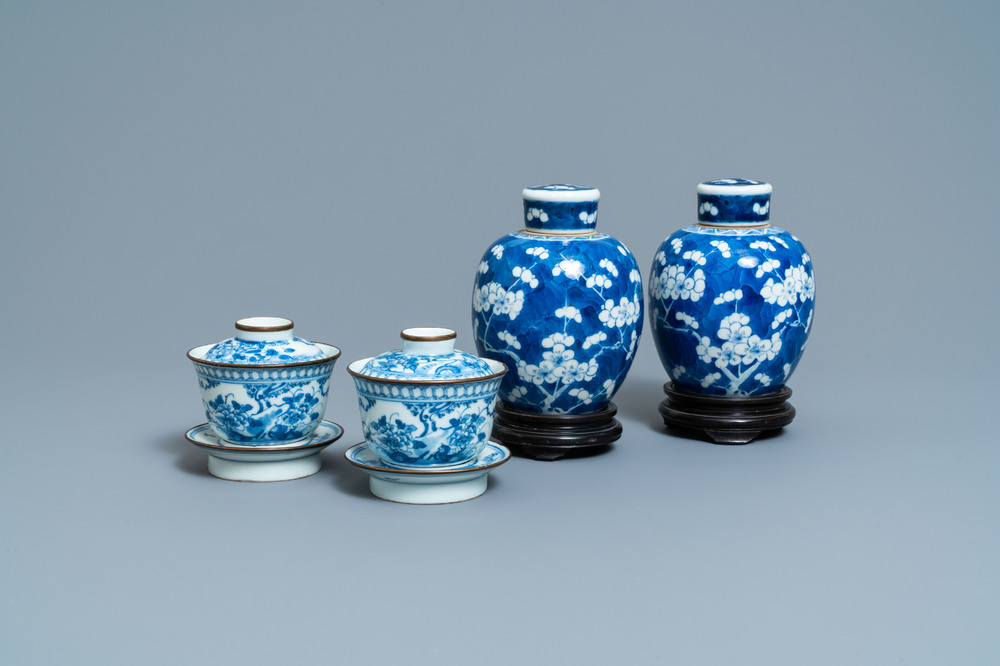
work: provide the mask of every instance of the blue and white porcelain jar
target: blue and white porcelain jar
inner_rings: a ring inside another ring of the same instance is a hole
[[[812,262],[798,238],[769,223],[771,184],[751,180],[729,179],[704,182],[698,186],[698,224],[683,228],[666,239],[655,256],[649,282],[650,318],[659,355],[674,387],[690,394],[736,398],[764,396],[781,391],[801,358],[812,321],[815,293]]]
[[[244,446],[283,446],[306,439],[319,427],[326,408],[331,372],[341,351],[332,345],[311,342],[294,336],[293,321],[275,317],[252,317],[236,321],[236,335],[216,344],[199,346],[189,351],[187,356],[195,365],[205,411],[213,431],[226,442]]]
[[[477,357],[455,349],[456,331],[442,328],[420,327],[402,330],[402,348],[351,363],[347,369],[354,379],[365,439],[372,451],[390,465],[428,469],[465,463],[476,458],[484,450],[492,431],[497,393],[501,379],[507,371],[502,363]]]
[[[597,210],[600,194],[597,189],[566,185],[551,185],[523,189],[524,230],[501,237],[486,250],[477,272],[473,297],[473,328],[478,351],[483,356],[501,361],[510,369],[499,390],[504,408],[531,414],[562,415],[588,414],[607,408],[633,362],[643,323],[643,293],[640,273],[634,257],[620,241],[596,231]]]

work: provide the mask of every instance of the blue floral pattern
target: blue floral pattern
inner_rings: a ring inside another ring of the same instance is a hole
[[[251,365],[267,364],[272,365],[317,360],[324,356],[323,351],[313,343],[298,337],[275,341],[250,341],[233,337],[225,340],[215,345],[205,353],[204,360],[217,363]]]
[[[364,375],[375,378],[408,380],[417,379],[451,379],[465,377],[484,377],[494,373],[485,361],[465,352],[455,351],[445,354],[420,354],[395,350],[378,356],[368,361],[360,371]]]
[[[473,294],[472,313],[474,333],[479,355],[505,362],[509,370],[500,388],[500,397],[513,408],[525,412],[577,414],[595,411],[605,407],[621,384],[632,363],[643,325],[643,290],[636,260],[624,245],[608,235],[593,233],[577,235],[547,235],[521,232],[502,237],[486,251],[477,272]]]
[[[286,368],[253,370],[244,368],[210,365],[194,361],[201,391],[203,404],[210,424],[222,439],[238,444],[260,446],[283,444],[303,439],[311,435],[318,426],[325,411],[330,377],[336,359],[332,358],[326,362]]]
[[[497,390],[502,377],[492,376],[484,379],[451,383],[393,383],[361,376],[353,373],[357,392],[364,436],[368,444],[379,457],[392,464],[416,467],[427,467],[459,464],[476,457],[487,443],[492,427]],[[502,365],[491,369],[493,375],[503,371]]]
[[[815,293],[811,259],[798,238],[777,227],[727,228],[694,225],[676,232],[661,245],[653,261],[649,288],[651,325],[659,355],[672,381],[683,390],[710,395],[739,396],[763,395],[781,390],[800,359],[812,321]]]

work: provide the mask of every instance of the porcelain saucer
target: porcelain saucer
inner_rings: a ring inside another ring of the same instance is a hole
[[[223,441],[207,423],[192,428],[184,434],[187,441],[209,452],[208,470],[212,475],[226,480],[259,482],[292,480],[309,476],[316,473],[322,466],[320,452],[343,435],[343,428],[338,424],[323,420],[312,436],[289,445],[257,446],[242,446]]]
[[[465,501],[482,495],[486,491],[488,471],[508,461],[512,453],[505,447],[490,440],[478,457],[464,464],[450,466],[445,468],[417,469],[392,465],[379,458],[364,442],[348,449],[344,455],[350,463],[366,471],[370,477],[370,489],[373,495],[394,502],[414,504],[441,504]]]

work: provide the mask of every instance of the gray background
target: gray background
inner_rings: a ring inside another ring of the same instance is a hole
[[[3,360],[0,387],[0,661],[11,664],[374,663],[1000,664],[998,439],[995,433],[998,232],[1000,7],[996,2],[658,3],[75,3],[2,2],[0,13],[0,261]],[[743,447],[720,447],[664,435],[656,409],[665,375],[647,331],[631,374],[616,398],[626,435],[608,455],[549,464],[516,459],[493,473],[487,494],[463,505],[416,507],[377,501],[341,453],[361,437],[348,361],[394,348],[406,325],[455,327],[461,348],[473,349],[469,311],[474,267],[494,239],[521,226],[520,188],[555,181],[601,188],[599,228],[629,245],[646,273],[660,241],[695,218],[695,184],[718,177],[750,177],[774,183],[772,221],[803,238],[815,261],[819,304],[808,351],[791,382],[799,415],[783,435]],[[298,333],[342,347],[327,415],[347,429],[311,479],[275,484],[238,484],[208,477],[205,454],[184,443],[183,431],[205,420],[186,349],[228,336],[236,318],[262,314],[292,317]]]

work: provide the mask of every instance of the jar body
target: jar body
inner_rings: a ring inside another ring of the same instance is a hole
[[[695,225],[679,230],[664,241],[654,258],[649,284],[650,320],[658,353],[674,385],[681,390],[704,395],[742,397],[766,395],[780,390],[793,372],[804,350],[813,315],[815,294],[812,262],[801,242],[789,232],[773,226],[741,228]]]
[[[617,240],[605,234],[560,235],[520,232],[501,237],[484,255],[477,271],[473,296],[473,331],[479,355],[503,362],[508,369],[500,388],[500,398],[512,408],[524,412],[548,414],[584,414],[605,408],[623,381],[633,361],[643,324],[643,291],[638,267],[632,254]]]

